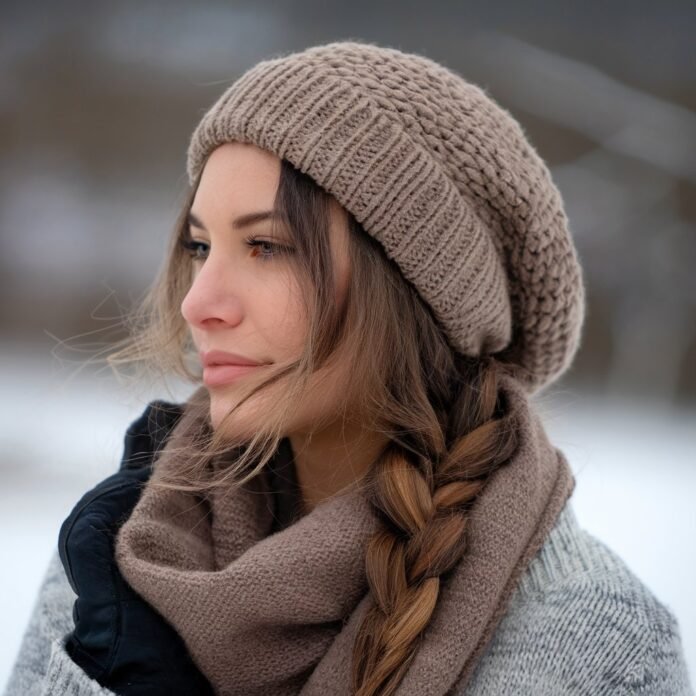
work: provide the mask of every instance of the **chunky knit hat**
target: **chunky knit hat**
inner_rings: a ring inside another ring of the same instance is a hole
[[[187,174],[192,185],[211,151],[227,141],[250,142],[287,160],[322,186],[377,240],[430,307],[453,348],[466,355],[495,354],[496,359],[517,366],[522,383],[530,394],[559,377],[570,365],[579,345],[586,304],[582,273],[561,198],[547,168],[525,136],[519,123],[481,89],[447,68],[423,56],[356,41],[339,41],[259,62],[236,80],[205,114],[192,135],[187,155]]]

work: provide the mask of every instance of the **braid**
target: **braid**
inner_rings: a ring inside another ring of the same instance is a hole
[[[455,567],[466,551],[466,532],[469,508],[493,472],[511,458],[517,445],[516,429],[498,402],[498,372],[504,368],[491,357],[476,361],[472,375],[465,373],[447,415],[437,427],[446,424],[447,438],[433,437],[433,441],[450,442],[445,451],[433,453],[432,462],[426,457],[418,457],[399,444],[392,441],[372,471],[372,502],[386,525],[371,538],[366,555],[367,580],[374,603],[366,614],[355,641],[353,656],[353,692],[356,696],[389,695],[393,693],[417,653],[420,635],[430,621],[438,598],[442,576]]]

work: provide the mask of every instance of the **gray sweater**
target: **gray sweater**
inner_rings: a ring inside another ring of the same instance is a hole
[[[564,696],[588,696],[642,694],[653,696],[692,696],[677,619],[611,549],[580,526],[569,500],[544,545],[522,577],[512,597],[511,604],[466,689],[457,696]],[[108,696],[113,694],[81,671],[64,650],[64,638],[73,628],[72,609],[75,598],[56,551],[51,559],[4,696]]]

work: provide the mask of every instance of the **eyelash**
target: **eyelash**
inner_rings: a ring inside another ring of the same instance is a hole
[[[260,247],[264,245],[274,250],[271,254],[264,253],[260,254],[260,258],[264,261],[269,261],[281,255],[293,253],[295,250],[290,247],[259,239],[253,236],[243,238],[245,243],[249,248]],[[186,237],[179,238],[180,245],[185,249],[190,257],[195,261],[202,261],[206,259],[197,255],[198,249],[202,246],[209,246],[204,242],[195,241]]]

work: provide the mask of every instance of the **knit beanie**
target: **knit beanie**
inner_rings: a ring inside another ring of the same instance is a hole
[[[560,195],[547,167],[525,136],[520,124],[478,86],[427,57],[353,40],[332,42],[259,62],[234,81],[203,116],[190,140],[187,156],[187,175],[192,186],[213,149],[228,141],[250,142],[285,159],[335,197],[378,242],[429,307],[452,348],[470,357],[489,354],[512,366],[530,395],[559,377],[569,367],[579,345],[585,310],[583,276]]]

